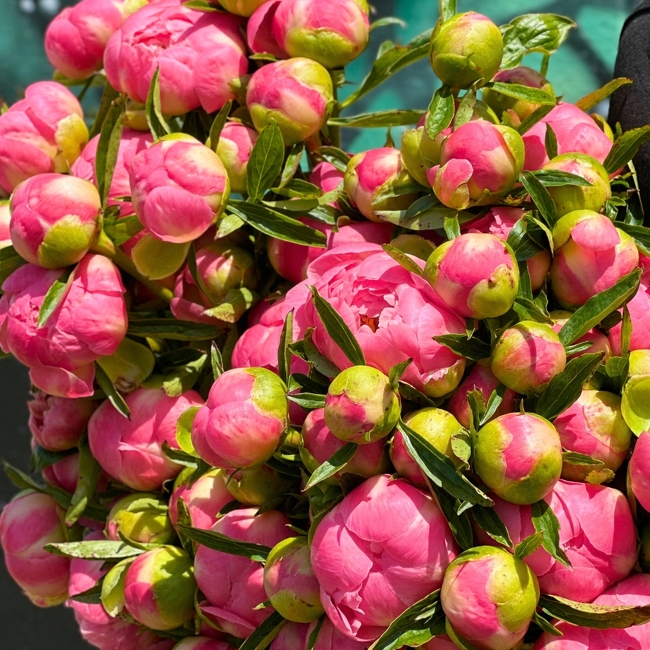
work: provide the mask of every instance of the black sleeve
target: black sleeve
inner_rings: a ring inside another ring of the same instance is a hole
[[[618,55],[615,68],[615,77],[627,77],[633,79],[633,84],[622,87],[612,95],[608,120],[613,128],[618,121],[625,131],[650,124],[650,0],[646,0],[634,11],[625,24],[621,35]],[[646,143],[640,150],[634,161],[638,176],[642,202],[645,209],[646,223],[650,222],[650,143]]]

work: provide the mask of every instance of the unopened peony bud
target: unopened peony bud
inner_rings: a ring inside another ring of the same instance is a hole
[[[650,433],[644,432],[639,437],[636,442],[629,464],[629,483],[632,492],[641,505],[646,511],[650,512]]]
[[[533,321],[523,321],[502,332],[492,351],[491,360],[491,371],[502,383],[515,392],[526,395],[529,391],[537,393],[543,391],[553,377],[563,371],[566,365],[566,352],[558,336],[550,325]]]
[[[368,444],[387,436],[398,422],[400,415],[400,399],[391,386],[388,377],[378,370],[367,366],[353,366],[340,373],[334,380],[328,390],[324,412],[325,422],[334,436],[346,442],[354,442],[360,444]]]
[[[559,480],[562,469],[562,448],[559,434],[550,422],[538,415],[525,413],[511,413],[499,417],[487,424],[474,435],[473,458],[475,471],[487,486],[503,499],[516,504],[532,504],[545,497]]]
[[[422,260],[427,261],[431,254],[436,248],[435,244],[429,240],[417,235],[407,234],[402,234],[390,241],[390,245],[399,250]]]
[[[121,535],[137,543],[146,544],[150,543],[167,544],[173,542],[176,536],[172,523],[169,516],[167,504],[153,494],[141,493],[135,493],[122,498],[114,504],[108,516],[106,524],[106,537],[111,540],[120,541]]]
[[[196,589],[196,584],[193,573],[192,561],[185,551],[172,546],[164,546],[147,551],[135,559],[126,572],[124,591],[124,602],[126,610],[138,622],[154,630],[170,630],[183,625],[191,619],[194,613],[194,600]]]
[[[249,47],[254,54],[270,54],[274,56],[278,59],[283,59],[288,58],[286,52],[280,47],[273,34],[273,27],[274,17],[282,1],[283,0],[267,0],[252,14],[247,24],[246,31],[247,40]]]
[[[225,125],[221,133],[217,147],[217,154],[226,169],[230,182],[231,191],[240,194],[245,194],[247,190],[247,167],[251,152],[258,136],[256,131],[242,124],[234,122]]]
[[[266,0],[219,0],[219,4],[230,13],[240,16],[246,17],[250,17],[260,6],[266,2]]]
[[[456,15],[444,22],[439,22],[431,37],[430,60],[433,70],[443,83],[453,88],[467,88],[478,81],[482,85],[491,80],[498,70],[502,60],[504,47],[502,35],[498,27],[485,16],[474,12],[468,12]]]
[[[79,453],[73,453],[54,463],[44,468],[41,473],[45,481],[52,486],[61,489],[73,495],[76,490],[79,478]]]
[[[227,475],[226,487],[231,499],[235,499],[243,505],[261,507],[269,503],[282,498],[295,486],[295,480],[278,472],[267,465],[245,470],[238,470]]]
[[[425,276],[439,297],[460,316],[467,318],[494,318],[505,314],[512,306],[517,295],[519,283],[519,269],[513,253],[508,244],[493,235],[480,233],[469,233],[442,244],[434,251],[427,262]]]
[[[540,594],[539,584],[535,575],[522,560],[501,549],[487,546],[478,546],[463,553],[451,563],[447,569],[441,591],[441,605],[447,617],[447,630],[452,639],[457,635],[479,650],[510,650],[524,637],[536,609]]]
[[[284,145],[289,146],[305,140],[316,133],[324,126],[331,111],[333,100],[333,87],[331,78],[327,70],[317,62],[304,58],[295,58],[265,65],[253,74],[248,85],[246,103],[256,129],[260,131],[273,120],[277,122],[283,137]]]
[[[414,129],[409,129],[403,133],[401,145],[401,153],[404,166],[411,176],[419,183],[425,187],[429,186],[427,171],[433,167],[440,164],[440,157],[442,141],[453,132],[450,128],[437,135],[433,141],[429,137],[423,124]]]

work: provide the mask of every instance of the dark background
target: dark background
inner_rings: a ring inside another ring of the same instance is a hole
[[[459,11],[474,9],[484,12],[500,25],[518,14],[541,11],[569,15],[580,24],[580,29],[573,31],[568,42],[551,61],[549,77],[558,94],[563,94],[568,101],[574,101],[608,81],[611,77],[616,55],[618,36],[625,19],[638,0],[491,0],[459,0]],[[52,71],[44,55],[41,37],[51,18],[64,6],[74,3],[70,0],[0,0],[0,98],[10,103],[18,99],[27,84],[51,77]],[[25,650],[82,650],[90,647],[80,639],[71,611],[63,607],[46,610],[33,607],[7,575],[4,564],[0,561],[0,649]],[[24,470],[28,468],[30,435],[28,430],[26,400],[29,389],[27,371],[11,358],[0,361],[0,457]],[[407,22],[405,29],[397,26],[375,30],[367,52],[348,68],[347,78],[358,83],[369,69],[380,41],[389,38],[397,42],[405,42],[434,24],[437,18],[437,3],[433,0],[374,0],[378,16],[398,16]],[[360,112],[390,108],[427,108],[435,83],[429,64],[423,60],[366,97],[353,111]],[[352,152],[383,145],[385,135],[383,131],[346,132],[346,144]],[[6,504],[17,490],[2,474],[0,480],[0,509]],[[88,117],[94,113],[93,94],[85,106]],[[539,65],[538,57],[532,56],[526,63],[534,67]],[[607,106],[598,106],[599,112],[606,115]]]

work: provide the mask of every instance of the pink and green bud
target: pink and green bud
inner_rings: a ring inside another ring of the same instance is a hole
[[[181,549],[169,546],[162,547],[148,551],[137,557],[127,570],[124,587],[124,602],[126,610],[138,622],[153,630],[165,631],[179,627],[190,621],[194,613],[194,601],[196,586],[191,558]]]
[[[332,433],[325,422],[324,409],[316,409],[308,414],[303,424],[302,431],[302,438],[303,446],[299,452],[306,467],[312,472],[328,460],[346,444]],[[390,471],[390,464],[384,440],[380,439],[369,444],[360,445],[352,458],[341,471],[337,472],[330,481],[336,484],[338,479],[345,474],[353,474],[367,478]]]
[[[379,212],[401,210],[408,208],[417,197],[417,191],[409,194],[401,194],[387,198],[381,198],[382,194],[399,190],[413,184],[413,180],[403,164],[400,151],[389,147],[385,147],[356,154],[349,162],[346,171],[344,181],[344,189],[351,203],[367,218],[372,221],[382,222]]]
[[[623,388],[622,395],[622,413],[628,426],[636,435],[640,435],[650,429],[650,350],[633,350],[629,355],[629,376]]]
[[[426,262],[436,247],[433,242],[419,235],[407,234],[402,234],[390,241],[390,245],[407,254],[415,257]]]
[[[462,431],[461,425],[452,414],[444,410],[432,407],[423,409],[410,413],[404,417],[404,422],[412,429],[428,441],[431,445],[451,459],[459,468],[462,463],[455,455],[452,446],[452,437]],[[427,481],[423,472],[419,465],[410,455],[405,445],[401,431],[396,431],[391,443],[390,458],[398,473],[418,487],[427,488]]]
[[[68,595],[68,587],[70,559],[52,554],[44,550],[44,546],[51,543],[59,543],[67,541],[63,522],[64,512],[49,495],[28,491],[23,491],[4,507],[0,516],[0,544],[4,552],[5,563],[9,573],[32,602],[39,607],[49,607],[63,603]]]
[[[295,485],[295,480],[278,472],[266,464],[252,469],[240,470],[227,473],[226,487],[230,495],[230,499],[236,500],[245,506],[251,506],[261,507],[285,496]]]
[[[131,162],[130,179],[133,207],[143,225],[159,240],[174,243],[186,243],[198,238],[218,219],[224,209],[230,193],[230,184],[226,170],[216,153],[189,135],[171,134],[162,138],[149,148],[140,152]]]
[[[511,123],[518,125],[537,109],[540,105],[526,100],[509,97],[486,87],[483,91],[483,100],[500,118],[505,115],[509,115]],[[495,82],[521,85],[541,90],[554,97],[554,89],[544,76],[533,69],[525,66],[520,66],[515,68],[498,72],[494,78]]]
[[[519,504],[532,504],[545,497],[553,488],[559,479],[562,471],[562,446],[558,432],[550,422],[538,415],[525,413],[511,413],[499,417],[487,424],[474,435],[473,456],[474,470],[483,481],[495,494],[509,502]]]
[[[64,451],[76,447],[98,403],[91,400],[76,400],[50,396],[40,390],[33,394],[33,399],[27,403],[29,410],[29,428],[37,443],[42,447],[50,451]]]
[[[555,298],[562,307],[572,309],[579,307],[593,296],[614,286],[617,282],[636,268],[639,261],[639,253],[634,241],[628,234],[618,228],[605,216],[589,210],[579,210],[566,215],[557,222],[553,230],[555,254],[550,273],[551,284]]]
[[[497,202],[502,196],[513,188],[522,170],[524,158],[524,144],[519,134],[513,129],[506,126],[493,124],[486,120],[475,120],[462,125],[443,141],[441,149],[440,163],[427,171],[427,178],[439,200],[446,206],[460,211],[476,205],[484,205]]]
[[[288,405],[285,385],[275,373],[262,368],[242,368],[228,371],[221,375],[213,385],[206,403],[197,414],[192,427],[192,441],[200,457],[213,466],[228,469],[245,469],[264,464],[273,454],[279,445],[288,424]]]
[[[471,371],[448,402],[446,407],[449,412],[454,415],[460,424],[467,429],[471,427],[472,414],[468,399],[468,394],[477,389],[482,394],[485,404],[487,404],[493,391],[502,383],[495,377],[490,368],[489,363],[481,361]],[[500,404],[491,419],[510,412],[514,409],[515,391],[507,389]]]
[[[512,306],[517,295],[519,284],[519,269],[513,253],[508,244],[494,235],[481,233],[469,233],[441,244],[428,259],[425,269],[425,277],[443,302],[461,317],[478,319],[495,318],[505,314]]]
[[[176,536],[175,531],[169,516],[169,510],[166,502],[161,500],[154,494],[136,493],[124,497],[116,502],[109,513],[106,524],[106,537],[111,540],[120,541],[123,536],[134,542],[144,544],[168,544],[173,542]]]
[[[294,537],[282,541],[273,548],[267,559],[264,570],[264,586],[266,594],[271,604],[285,619],[298,623],[309,623],[319,618],[324,613],[319,596],[319,584],[311,567],[310,552],[307,537]]]
[[[169,503],[169,515],[174,527],[178,522],[178,501],[182,499],[188,511],[193,527],[207,530],[213,526],[219,513],[233,498],[227,488],[227,477],[224,471],[220,469],[214,469],[204,474],[193,483],[190,482],[196,470],[190,466],[180,473],[174,484],[174,488]]]
[[[267,1],[265,0],[219,0],[218,4],[220,5],[230,13],[244,17],[249,17],[262,5]]]
[[[425,187],[429,186],[427,171],[433,167],[440,164],[441,147],[444,139],[454,131],[450,127],[439,134],[433,140],[428,136],[422,119],[417,127],[404,132],[401,143],[401,153],[404,166],[411,176],[419,183]]]
[[[360,55],[368,44],[370,32],[367,3],[363,0],[329,0],[326,4],[315,0],[283,0],[276,12],[273,24],[273,34],[280,47],[292,57],[305,57],[316,61],[328,69],[343,68]]]
[[[221,160],[228,174],[231,191],[240,194],[245,194],[247,190],[247,167],[251,152],[258,136],[255,130],[242,124],[233,122],[225,125],[221,133],[217,147],[217,155]]]
[[[80,260],[88,251],[101,225],[101,202],[98,191],[93,184],[85,180],[62,174],[42,174],[27,180],[19,185],[12,196],[10,230],[12,242],[17,252],[30,263],[46,268],[58,268],[72,265]]]
[[[496,378],[507,387],[520,394],[541,393],[553,377],[563,371],[566,365],[566,351],[558,336],[551,326],[533,321],[522,321],[502,333],[492,351],[491,360],[491,369]]]
[[[607,391],[583,390],[578,400],[556,418],[554,424],[560,436],[563,448],[571,452],[587,455],[604,464],[604,468],[616,472],[627,457],[632,437],[632,432],[625,422],[621,410],[621,397]],[[564,463],[562,477],[568,480],[579,481],[586,480],[591,471],[602,467],[575,465]]]
[[[278,59],[283,59],[288,58],[287,53],[280,47],[273,34],[273,24],[275,15],[282,1],[283,0],[267,0],[254,12],[247,23],[246,32],[247,40],[250,50],[255,54],[270,54],[274,56]]]
[[[592,343],[591,347],[581,352],[569,356],[568,359],[574,358],[586,354],[604,352],[604,362],[612,356],[612,347],[607,337],[600,330],[593,328],[574,342],[576,344],[588,342]],[[562,328],[573,314],[573,312],[562,310],[554,310],[550,312],[550,317],[554,323],[552,327],[558,335]]]
[[[554,158],[544,166],[542,170],[567,172],[582,177],[592,185],[586,187],[574,185],[551,186],[547,188],[555,204],[558,216],[561,217],[571,212],[580,210],[601,211],[606,201],[611,198],[611,188],[608,174],[602,165],[596,160],[588,155],[577,153],[567,153]]]
[[[453,88],[468,88],[477,82],[483,85],[491,80],[499,68],[502,60],[504,48],[503,38],[498,27],[486,16],[473,12],[469,12],[456,15],[444,22],[440,21],[432,34],[429,54],[431,65],[435,73],[443,83]]]
[[[246,103],[256,129],[260,131],[273,120],[278,124],[286,147],[308,139],[324,127],[333,105],[333,86],[329,72],[317,62],[304,58],[295,58],[265,65],[253,74],[248,85]]]
[[[25,91],[25,98],[12,105],[9,110],[0,116],[0,189],[10,195],[19,183],[35,175],[54,172],[66,173],[80,154],[89,137],[88,129],[84,123],[81,105],[72,92],[57,82],[43,81],[29,85]]]
[[[400,400],[390,383],[389,378],[377,369],[366,366],[353,366],[340,373],[331,384],[328,390],[324,411],[324,420],[331,433],[340,440],[362,444],[372,443],[385,437],[395,428],[400,416]]]
[[[441,591],[441,605],[447,617],[447,630],[452,640],[457,635],[479,650],[509,650],[522,640],[527,631],[535,612],[540,595],[540,589],[536,576],[524,562],[504,550],[488,546],[478,546],[463,553],[450,564],[446,572]]]
[[[629,484],[633,494],[646,511],[650,513],[650,433],[644,432],[639,437],[636,442],[629,464],[628,475]]]
[[[46,483],[51,486],[61,489],[70,494],[74,494],[76,490],[79,478],[79,453],[73,453],[54,463],[44,468],[41,473]]]

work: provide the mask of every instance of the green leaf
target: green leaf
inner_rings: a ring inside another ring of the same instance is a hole
[[[399,384],[399,393],[401,397],[414,403],[422,407],[436,407],[437,403],[423,393],[406,382],[400,381]]]
[[[175,463],[187,467],[196,468],[198,465],[197,457],[182,450],[172,448],[167,441],[164,441],[162,445],[162,450],[165,457]]]
[[[561,597],[545,594],[541,596],[539,604],[542,610],[552,617],[583,627],[599,629],[622,629],[636,625],[642,625],[650,621],[650,606],[606,606],[575,602]]]
[[[214,531],[179,525],[178,529],[190,539],[208,548],[228,554],[244,557],[257,562],[264,563],[272,549],[266,546],[243,542],[233,539]]]
[[[372,31],[378,28],[393,25],[397,25],[403,28],[407,28],[407,23],[403,20],[399,18],[395,17],[387,17],[376,20],[370,26],[370,30]]]
[[[305,150],[304,142],[300,142],[293,145],[290,150],[285,163],[281,176],[279,188],[283,188],[291,181],[298,170]]]
[[[543,533],[542,545],[545,550],[560,563],[569,568],[572,566],[566,554],[560,545],[560,525],[556,515],[550,507],[545,501],[541,500],[531,505],[531,519],[536,532]]]
[[[480,427],[488,422],[495,414],[501,404],[507,388],[505,385],[500,383],[493,391],[490,396],[486,405],[486,409],[479,423]]]
[[[418,109],[409,110],[399,109],[395,109],[370,113],[366,113],[348,117],[342,117],[330,118],[328,121],[328,126],[356,128],[382,128],[404,126],[412,125],[418,123],[425,111]]]
[[[650,429],[650,378],[646,375],[637,375],[629,378],[623,387],[622,402],[621,407],[624,420],[633,433],[638,436]]]
[[[84,436],[79,443],[78,477],[76,489],[72,496],[70,505],[66,513],[64,522],[68,528],[72,527],[84,513],[89,503],[95,495],[97,489],[97,485],[102,473],[102,468],[92,455],[88,441],[87,436]]]
[[[537,624],[543,631],[554,636],[563,636],[563,633],[557,628],[549,621],[536,612],[533,615],[533,622]]]
[[[420,646],[433,638],[444,633],[444,624],[445,616],[440,601],[440,590],[436,590],[410,607],[393,621],[383,634],[370,646],[370,650],[398,650],[408,645]]]
[[[227,323],[236,323],[260,298],[259,294],[245,287],[231,288],[220,303],[214,307],[205,310],[202,314]]]
[[[117,390],[103,368],[95,361],[95,378],[101,389],[102,389],[113,406],[121,415],[130,420],[130,410],[123,397]]]
[[[106,220],[107,213],[104,215],[103,230],[106,235],[111,239],[116,246],[120,246],[129,240],[144,229],[144,227],[136,215],[131,215],[119,218],[119,212],[117,212],[114,219]]]
[[[461,236],[460,226],[457,213],[456,215],[445,217],[443,227],[448,240],[454,239]]]
[[[436,90],[434,94],[426,115],[425,129],[428,136],[433,140],[443,131],[451,125],[454,118],[455,108],[454,97],[448,87],[444,85]]]
[[[218,222],[217,239],[221,239],[226,237],[240,228],[245,225],[245,221],[244,221],[234,214],[225,214]]]
[[[594,341],[586,341],[581,343],[577,343],[569,346],[566,346],[565,350],[567,358],[574,356],[589,349],[594,345]]]
[[[500,82],[491,82],[488,86],[493,91],[506,96],[540,105],[556,105],[556,100],[554,96],[540,89],[534,88],[524,85]]]
[[[313,328],[308,328],[305,333],[303,344],[306,359],[315,370],[328,378],[333,378],[340,374],[338,367],[321,354],[316,347],[312,340],[313,332]]]
[[[102,584],[101,579],[99,582],[89,589],[81,593],[77,594],[73,596],[69,596],[69,600],[86,604],[101,604],[101,594]]]
[[[575,103],[577,107],[586,112],[590,110],[607,98],[622,86],[633,83],[633,80],[625,77],[621,77],[612,80],[599,89],[587,95],[579,100]]]
[[[398,430],[402,433],[405,445],[409,453],[423,470],[433,483],[461,501],[467,501],[471,503],[489,506],[493,505],[492,500],[474,485],[464,476],[456,472],[456,468],[452,460],[438,450],[425,439],[401,421],[397,425]]]
[[[37,328],[43,328],[49,319],[59,306],[66,296],[74,278],[74,273],[75,267],[67,267],[46,293],[38,315]]]
[[[516,222],[509,234],[507,240],[508,245],[512,248],[518,262],[523,262],[540,252],[547,249],[552,239],[552,234],[548,228],[532,216],[532,213],[529,212]]]
[[[539,532],[525,538],[524,540],[515,547],[514,552],[515,557],[522,560],[536,551],[542,544],[544,537],[544,533]]]
[[[395,365],[390,369],[389,374],[389,378],[390,384],[393,390],[397,392],[399,390],[399,386],[401,378],[408,367],[412,363],[413,359],[409,358],[402,362]]]
[[[309,286],[313,301],[317,312],[328,334],[353,365],[365,365],[365,357],[354,335],[338,313],[334,309],[327,300],[321,297],[318,291],[314,286]]]
[[[447,335],[434,336],[433,339],[439,343],[449,348],[457,354],[471,360],[479,361],[490,357],[491,349],[489,344],[475,337],[469,338],[463,334],[451,334]]]
[[[563,451],[563,462],[573,465],[603,467],[604,465],[603,461],[595,459],[587,455],[570,451]]]
[[[326,396],[324,395],[312,393],[300,393],[296,394],[290,394],[286,397],[291,401],[297,404],[306,410],[312,410],[324,408]]]
[[[391,258],[397,262],[408,271],[422,277],[424,276],[424,271],[414,260],[405,253],[389,244],[384,244],[383,249]]]
[[[318,620],[318,622],[315,627],[311,632],[309,636],[305,650],[313,650],[317,642],[323,625],[326,619],[326,616],[321,616]]]
[[[637,269],[623,278],[614,286],[592,297],[581,307],[575,311],[559,332],[560,341],[566,346],[574,342],[598,324],[607,316],[619,308],[626,302],[631,299],[638,289],[642,273],[641,269]]]
[[[15,250],[13,246],[6,246],[0,249],[0,285],[16,270],[27,263]]]
[[[358,444],[349,442],[336,452],[326,461],[317,468],[311,476],[304,489],[307,490],[311,488],[334,475],[338,472],[342,470],[353,457],[357,451],[359,446]]]
[[[126,96],[120,96],[113,101],[102,125],[95,158],[95,175],[98,191],[101,198],[102,207],[106,208],[108,198],[118,154],[125,117],[126,103]]]
[[[527,117],[516,129],[520,135],[524,135],[526,133],[534,126],[547,116],[556,106],[548,104],[546,105],[542,105]]]
[[[471,89],[466,92],[459,105],[454,120],[454,130],[467,123],[472,119],[473,114],[477,99],[474,91]]]
[[[255,631],[239,646],[239,650],[262,650],[266,649],[287,622],[278,612],[273,611]]]
[[[262,130],[251,152],[247,167],[247,184],[249,197],[252,202],[259,202],[267,190],[272,187],[275,181],[282,172],[285,150],[282,134],[276,122],[272,119],[269,124]]]
[[[75,453],[76,449],[59,452],[55,452],[47,450],[39,445],[35,444],[30,457],[30,473],[40,472],[44,469],[58,462]]]
[[[337,170],[344,172],[345,171],[350,160],[350,156],[346,152],[339,148],[331,146],[323,146],[318,149],[316,153],[320,158],[336,167]]]
[[[446,22],[451,18],[457,13],[457,4],[456,0],[439,0],[439,11],[441,19]]]
[[[217,114],[214,119],[209,132],[210,148],[216,153],[222,131],[225,125],[233,103],[230,99],[221,109]]]
[[[238,217],[257,230],[269,236],[301,245],[325,248],[326,244],[326,236],[321,232],[309,227],[298,221],[282,214],[265,206],[252,204],[247,202],[230,200],[228,209]]]
[[[130,319],[127,335],[139,338],[147,338],[184,341],[202,341],[216,339],[222,332],[221,328],[205,324],[161,318]]]
[[[467,512],[459,512],[461,508],[461,501],[451,496],[443,489],[435,485],[430,485],[436,497],[451,530],[458,544],[464,550],[474,547],[474,541],[472,527]],[[466,501],[464,506],[469,505]]]
[[[91,139],[98,135],[101,131],[103,125],[107,114],[116,99],[119,97],[120,93],[116,90],[106,81],[104,87],[102,96],[97,114],[90,130],[89,137]]]
[[[196,406],[194,407],[190,407],[183,412],[178,419],[176,425],[176,432],[175,437],[180,449],[191,456],[198,457],[191,440],[191,432],[193,423],[197,413],[200,409],[200,407]]]
[[[613,174],[623,167],[635,157],[640,147],[650,140],[650,124],[642,127],[630,130],[618,137],[603,164],[608,174]]]
[[[578,175],[563,171],[550,169],[548,170],[542,169],[531,172],[545,187],[554,186],[562,186],[569,185],[587,187],[593,186],[591,185],[593,184],[586,179]],[[547,125],[553,133],[552,128],[547,123]]]
[[[44,549],[53,554],[71,558],[94,560],[113,561],[118,561],[128,558],[137,556],[143,553],[142,549],[135,548],[120,541],[116,541],[100,540],[101,541],[87,541],[56,543],[47,544]]]
[[[650,228],[643,226],[634,225],[616,221],[616,227],[625,232],[632,237],[639,248],[645,255],[650,256]]]
[[[558,156],[558,146],[557,137],[550,123],[546,123],[545,146],[548,158],[552,159]]]
[[[505,525],[496,511],[493,507],[487,507],[476,505],[471,510],[474,519],[477,525],[481,528],[491,537],[500,544],[508,548],[512,548],[513,543],[510,537],[509,532]]]
[[[530,196],[537,208],[549,227],[553,228],[558,219],[557,210],[552,198],[548,191],[535,175],[530,172],[523,172],[520,176],[520,181]]]
[[[145,107],[147,122],[151,132],[156,140],[166,135],[171,133],[171,128],[163,116],[161,108],[161,99],[159,82],[160,68],[157,68],[152,78],[147,98]]]
[[[287,315],[282,329],[278,351],[278,374],[287,386],[289,385],[290,369],[292,357],[289,346],[291,345],[293,337],[293,309]]]
[[[213,12],[222,11],[219,7],[212,4],[207,0],[186,0],[183,4],[183,6],[198,11],[209,12]]]

